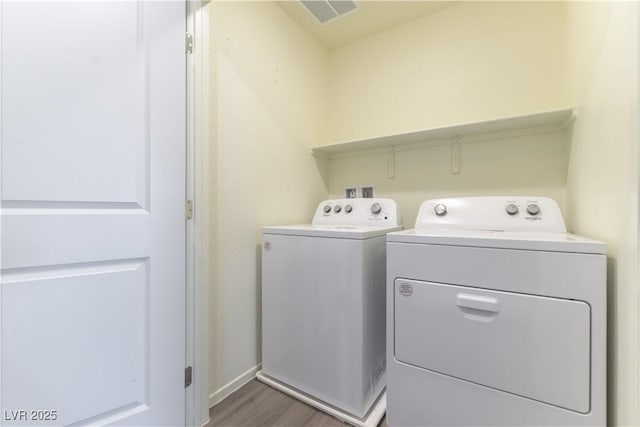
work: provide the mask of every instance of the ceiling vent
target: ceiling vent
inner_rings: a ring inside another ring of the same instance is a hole
[[[300,0],[305,7],[319,22],[324,24],[350,12],[357,8],[356,2],[349,0]]]

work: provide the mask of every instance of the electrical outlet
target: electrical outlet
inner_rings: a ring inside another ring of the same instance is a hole
[[[360,193],[362,198],[373,198],[375,197],[375,193],[374,186],[372,185],[366,185],[368,186],[364,186],[360,187]]]
[[[358,191],[357,187],[348,187],[344,189],[345,198],[349,199],[352,198],[357,198],[358,196]]]

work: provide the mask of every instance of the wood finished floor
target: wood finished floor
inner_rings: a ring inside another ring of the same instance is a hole
[[[300,427],[346,427],[344,423],[333,417],[268,386],[254,379],[235,392],[210,410],[211,422],[205,427],[273,427],[277,426]],[[378,427],[387,427],[384,417]]]

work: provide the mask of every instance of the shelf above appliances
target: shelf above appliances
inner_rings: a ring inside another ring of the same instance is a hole
[[[319,155],[331,158],[347,153],[352,153],[385,150],[385,151],[418,148],[431,145],[439,145],[443,143],[470,142],[498,138],[556,132],[566,129],[572,122],[575,116],[575,108],[563,109],[536,113],[454,125],[391,135],[370,138],[312,147],[311,154],[315,156]]]

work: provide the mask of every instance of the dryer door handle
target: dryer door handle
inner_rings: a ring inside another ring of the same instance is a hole
[[[500,311],[500,305],[498,299],[489,297],[468,294],[458,293],[456,305],[461,308],[483,311],[487,312],[496,313]]]

